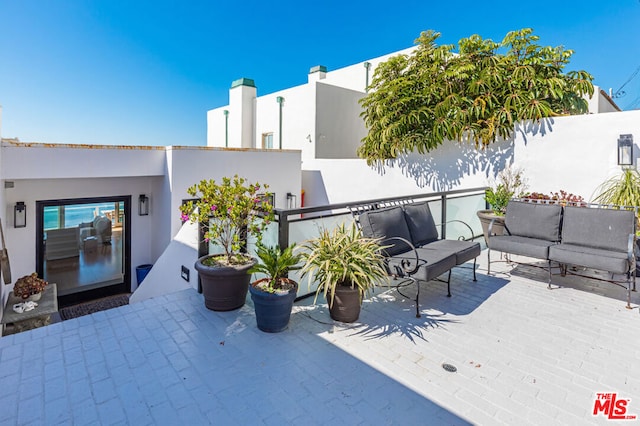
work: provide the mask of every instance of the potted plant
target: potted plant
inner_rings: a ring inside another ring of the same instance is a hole
[[[493,224],[491,230],[492,235],[501,235],[504,231],[504,216],[508,202],[517,194],[521,195],[527,187],[524,177],[522,169],[514,169],[507,167],[498,174],[497,182],[485,191],[485,201],[490,206],[490,210],[480,210],[476,213],[482,225],[485,242],[488,242],[489,226],[493,220]]]
[[[263,198],[258,192],[267,190],[268,186],[257,183],[249,184],[246,180],[235,175],[232,179],[224,176],[219,184],[213,179],[203,180],[187,189],[188,194],[198,199],[186,203],[180,207],[183,221],[198,222],[204,229],[205,241],[213,243],[221,252],[204,256],[197,260],[195,266],[200,275],[206,308],[218,311],[234,310],[244,305],[250,280],[249,270],[257,263],[256,259],[246,253],[247,236],[253,236],[260,242],[262,232],[273,218],[273,207],[268,200],[271,193],[265,192]]]
[[[343,224],[331,231],[323,229],[318,237],[305,243],[306,250],[303,254],[304,264],[302,268],[303,276],[308,276],[310,284],[315,281],[318,285],[315,298],[316,301],[319,294],[323,294],[328,303],[332,319],[343,322],[355,322],[358,318],[363,297],[380,281],[387,277],[382,250],[379,239],[365,238],[354,223],[350,228]]]
[[[286,277],[290,271],[301,269],[300,263],[302,256],[295,253],[295,243],[282,251],[279,246],[268,247],[258,243],[256,253],[260,261],[249,270],[250,273],[264,274],[265,276],[254,281],[249,288],[254,306],[258,329],[267,332],[279,332],[284,330],[288,325],[294,301],[297,294],[298,283]]]

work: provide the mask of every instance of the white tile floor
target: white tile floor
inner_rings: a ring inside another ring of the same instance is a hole
[[[612,424],[602,415],[592,416],[596,393],[613,393],[628,401],[626,415],[640,415],[640,336],[639,293],[633,293],[633,310],[625,309],[623,288],[576,277],[553,277],[563,288],[547,290],[545,270],[493,262],[497,275],[486,276],[486,265],[481,264],[477,283],[472,283],[470,270],[457,269],[452,278],[453,298],[447,298],[444,283],[423,284],[421,294],[423,317],[415,319],[413,303],[392,290],[380,290],[364,304],[359,323],[348,325],[331,322],[325,305],[311,305],[311,300],[295,305],[289,329],[279,334],[264,334],[257,329],[250,303],[238,311],[221,313],[206,310],[200,294],[188,290],[22,333],[0,338],[0,424],[327,424],[488,424]],[[452,374],[442,368],[443,362],[454,365],[458,371]],[[479,259],[486,262],[486,251]]]

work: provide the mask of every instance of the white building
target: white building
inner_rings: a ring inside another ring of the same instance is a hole
[[[63,296],[89,290],[115,292],[136,290],[136,266],[153,263],[153,268],[145,280],[145,285],[156,290],[197,286],[197,273],[193,267],[197,253],[197,239],[171,243],[181,227],[179,207],[183,200],[191,198],[186,191],[188,187],[202,179],[216,179],[237,174],[253,182],[268,184],[275,197],[275,207],[286,207],[286,193],[300,193],[300,152],[293,150],[245,150],[204,147],[159,147],[71,145],[28,143],[4,139],[0,146],[0,202],[4,207],[0,212],[6,245],[8,249],[13,280],[33,272],[59,277],[58,293]],[[109,215],[114,226],[110,244],[102,245],[100,232],[82,233],[72,216],[83,210],[92,216],[94,207],[99,216]],[[100,263],[113,263],[115,276],[91,277]],[[15,227],[14,208],[23,204],[26,208],[26,223],[24,227]],[[54,238],[46,228],[70,228],[71,237],[64,239]],[[173,244],[186,244],[190,249],[175,254],[158,261]],[[149,215],[139,215],[139,200],[141,195],[148,197]],[[97,248],[85,243],[81,235],[99,237]],[[0,286],[0,299],[4,302],[12,286]],[[189,270],[189,283],[183,277],[182,265]],[[61,276],[55,272],[63,270],[74,276]],[[69,288],[70,281],[75,281],[79,287]],[[56,256],[50,255],[56,246]]]
[[[383,169],[368,166],[356,156],[356,150],[367,131],[360,115],[362,109],[358,102],[363,96],[378,64],[398,54],[411,54],[413,47],[329,72],[322,65],[311,68],[307,83],[258,97],[255,81],[245,78],[233,81],[229,93],[229,104],[209,111],[208,116],[207,146],[223,147],[300,149],[302,153],[302,187],[305,192],[305,205],[312,206],[353,200],[482,186],[508,163],[518,162],[517,147],[534,138],[554,139],[556,130],[562,135],[587,128],[589,133],[587,140],[573,140],[565,138],[553,144],[555,149],[578,150],[579,155],[584,155],[584,144],[595,147],[603,166],[602,174],[596,173],[575,190],[589,196],[597,180],[608,174],[617,138],[617,129],[608,126],[607,120],[624,121],[634,128],[632,114],[614,118],[587,120],[598,128],[592,128],[579,117],[563,117],[546,121],[540,132],[525,136],[526,132],[516,132],[515,142],[498,143],[483,152],[461,145],[449,144],[426,156],[409,155],[387,163]],[[589,114],[619,111],[618,107],[604,91],[596,88],[596,94],[589,101]],[[536,176],[535,170],[527,170],[528,175],[541,191],[554,190],[557,186],[550,176]],[[622,134],[632,130],[620,130]],[[562,154],[558,158],[568,158]]]

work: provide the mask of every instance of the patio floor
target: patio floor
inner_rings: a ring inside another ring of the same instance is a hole
[[[626,415],[640,415],[640,336],[639,293],[633,293],[632,310],[625,309],[625,289],[576,276],[553,278],[564,287],[547,290],[545,270],[531,266],[491,263],[496,275],[486,276],[486,252],[482,253],[477,283],[472,283],[470,269],[455,269],[452,279],[452,298],[447,298],[444,283],[423,284],[421,292],[422,318],[415,318],[413,301],[405,299],[394,290],[384,289],[365,301],[359,322],[349,325],[331,322],[325,304],[312,305],[312,298],[296,305],[287,331],[271,335],[258,330],[250,303],[238,311],[222,313],[205,309],[200,293],[188,290],[33,330],[0,338],[0,424],[137,424],[197,425],[204,424],[400,424],[565,424],[610,423],[603,414],[592,415],[597,393],[617,394],[618,399],[628,400]],[[442,363],[454,364],[458,372],[444,371]]]

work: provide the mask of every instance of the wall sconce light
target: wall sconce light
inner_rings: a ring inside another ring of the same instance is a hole
[[[630,134],[620,135],[618,142],[618,165],[627,166],[633,165],[633,136]]]
[[[14,210],[14,228],[21,228],[26,227],[26,216],[27,216],[25,203],[21,201],[15,203]]]
[[[149,215],[149,198],[145,194],[141,194],[138,201],[139,213],[138,211],[139,216],[145,216]]]

